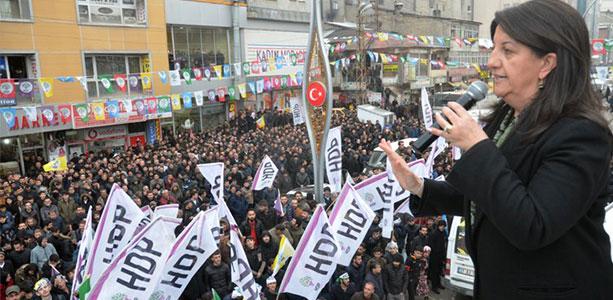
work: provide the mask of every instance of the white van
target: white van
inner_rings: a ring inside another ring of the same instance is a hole
[[[450,227],[448,242],[447,255],[445,270],[445,276],[442,284],[447,288],[464,295],[473,296],[473,285],[475,274],[474,265],[466,249],[465,238],[465,222],[463,217],[454,216]]]
[[[367,104],[362,105],[357,105],[357,117],[359,121],[365,123],[370,120],[374,124],[379,123],[383,128],[387,125],[391,125],[394,121],[394,117],[395,117],[394,113],[378,107]]]
[[[370,157],[366,171],[370,169],[379,168],[385,168],[386,164],[386,154],[380,147],[376,147],[373,151]],[[407,138],[401,140],[392,142],[390,143],[393,150],[396,151],[398,148],[399,142],[402,141],[405,147],[408,147],[410,143],[418,139],[415,138]]]

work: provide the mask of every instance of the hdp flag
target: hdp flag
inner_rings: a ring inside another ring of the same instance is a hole
[[[256,122],[257,128],[261,129],[265,127],[266,125],[265,121],[264,116],[260,117]]]
[[[289,257],[293,256],[295,251],[290,242],[286,239],[285,235],[282,235],[280,240],[278,252],[276,256],[272,265],[273,271],[271,277],[274,277],[277,273],[285,264]]]
[[[67,170],[67,161],[65,156],[62,156],[55,159],[44,165],[43,164],[43,169],[45,172],[56,171],[63,171]]]

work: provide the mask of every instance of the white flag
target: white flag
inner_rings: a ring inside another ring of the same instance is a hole
[[[343,188],[330,214],[329,220],[330,224],[330,230],[334,235],[340,246],[341,254],[338,261],[338,265],[349,266],[354,254],[365,237],[375,217],[375,213],[359,195],[350,184],[346,183]]]
[[[394,213],[394,215],[401,213],[406,213],[410,215],[410,216],[414,216],[410,209],[410,198],[408,198],[398,207]]]
[[[116,299],[124,299],[128,296],[132,299],[149,299],[155,288],[164,268],[169,252],[175,240],[174,232],[169,230],[169,223],[173,223],[172,218],[163,217],[157,217],[138,234],[117,256],[95,284],[88,298],[89,300]]]
[[[355,183],[349,172],[347,170],[346,174],[346,178],[345,183],[346,185],[347,183],[353,186],[355,186]]]
[[[222,201],[215,207],[218,207],[218,216],[220,220],[224,218],[227,218],[230,228],[234,228],[240,232],[239,228],[238,230],[238,225],[232,215],[230,211],[225,202],[226,201]]]
[[[452,149],[453,159],[455,160],[459,160],[461,158],[462,154],[462,152],[460,148],[456,146],[453,146]]]
[[[87,78],[85,77],[79,77],[81,76],[75,78],[80,82],[80,83],[85,91],[87,92],[88,90]]]
[[[132,101],[131,99],[124,99],[120,101],[122,103],[124,108],[126,112],[126,113],[131,114],[133,110]]]
[[[175,203],[171,204],[169,204],[157,206],[154,211],[154,215],[159,216],[165,216],[173,218],[176,218],[179,210],[179,205]]]
[[[198,106],[202,106],[203,104],[203,96],[204,98],[203,91],[201,90],[197,91],[195,91],[194,94],[195,99],[197,107]]]
[[[117,255],[129,242],[141,222],[146,218],[145,214],[124,191],[119,185],[114,184],[112,188],[100,219],[99,224],[94,236],[92,248],[87,259],[87,269],[85,277],[89,275],[91,282],[93,283],[97,282],[102,274],[109,266]]]
[[[180,86],[181,84],[181,79],[180,75],[179,70],[171,70],[173,71],[169,71],[170,81],[171,86]]]
[[[391,164],[388,156],[386,160],[386,164],[387,184],[383,184],[383,190],[381,198],[383,203],[383,210],[382,217],[378,226],[382,228],[382,237],[390,239],[393,229],[393,219],[394,204],[397,198],[402,198],[399,196],[405,192],[400,186],[397,181],[392,171]],[[410,196],[409,192],[406,197]]]
[[[271,187],[278,172],[278,169],[274,163],[267,154],[265,155],[257,171],[252,184],[253,190],[261,190],[268,187],[269,188]]]
[[[425,164],[423,159],[419,159],[411,162],[408,164],[411,171],[415,174],[420,177],[425,177]],[[412,216],[413,216],[413,214],[410,209],[410,198],[406,196],[406,200],[394,211],[394,215],[398,214],[399,213],[407,213]],[[403,200],[401,199],[396,199],[399,200]],[[410,192],[409,195],[410,197]]]
[[[93,241],[92,214],[92,210],[90,206],[87,215],[84,230],[80,241],[77,259],[75,267],[75,271],[72,286],[70,299],[79,299],[75,295],[79,287],[83,281],[86,269],[88,256],[92,246]]]
[[[37,115],[37,111],[36,107],[23,107],[23,109],[27,118],[29,122],[36,122],[38,117]]]
[[[382,185],[387,184],[387,175],[385,172],[379,173],[381,174],[374,175],[363,181],[355,185],[354,187],[358,194],[366,201],[373,211],[376,211],[383,208],[383,204],[382,199],[384,197],[383,193],[385,189]]]
[[[217,163],[213,163],[201,164],[197,165],[201,173],[209,183],[211,186],[211,192],[216,203],[224,202],[223,190],[224,192],[224,163],[219,162]]]
[[[242,76],[241,63],[235,63],[234,66],[234,76],[236,77],[240,77]]]
[[[231,278],[232,282],[236,284],[239,289],[241,294],[245,300],[256,300],[260,299],[258,286],[255,281],[253,274],[237,231],[232,229],[230,232],[230,254]]]
[[[386,193],[390,193],[390,188],[389,186],[387,172],[384,172],[370,177],[354,186],[355,189],[358,193],[369,205],[374,211],[376,211],[383,208],[383,198],[386,197]],[[392,198],[394,203],[402,200],[408,197],[409,193],[401,188],[398,182],[394,180],[391,184],[398,187],[394,187],[395,192],[391,195],[395,196]],[[411,162],[408,165],[412,172],[413,172],[419,176],[423,171],[424,162],[422,158]]]
[[[304,297],[309,300],[314,300],[329,281],[335,270],[339,259],[341,255],[341,248],[330,228],[327,216],[322,205],[318,205],[315,210],[311,219],[305,230],[303,235],[298,245],[280,286],[279,293],[290,293]]]
[[[150,207],[151,206],[147,206],[149,205],[141,207],[141,211],[145,214],[146,217],[152,219],[153,217],[153,212]]]
[[[156,289],[151,296],[158,297],[154,299],[178,299],[194,275],[204,263],[217,249],[217,247],[207,220],[217,220],[217,228],[219,224],[216,210],[209,210],[205,212],[201,212],[192,220],[178,237],[171,249],[163,271],[158,281]]]
[[[443,147],[441,146],[446,145],[446,144],[443,138],[439,137],[431,146],[431,150],[427,158],[425,165],[425,170],[426,174],[425,174],[424,178],[432,178],[433,168],[434,166],[435,158],[445,149],[441,150],[439,149]]]
[[[301,124],[305,122],[304,112],[301,101],[297,98],[290,98],[290,102],[292,113],[294,126]]]
[[[325,156],[326,164],[326,170],[328,181],[331,186],[331,191],[338,194],[341,190],[342,182],[342,149],[341,130],[341,126],[329,129],[326,145],[326,152]]]
[[[440,137],[436,140],[437,146],[436,151],[434,154],[434,159],[436,159],[440,154],[444,152],[444,151],[448,146],[447,142],[445,141],[447,140],[442,137]]]
[[[421,102],[422,114],[424,119],[424,123],[426,128],[431,128],[433,125],[433,120],[432,109],[428,98],[428,94],[425,88],[423,87],[422,86],[421,95]]]

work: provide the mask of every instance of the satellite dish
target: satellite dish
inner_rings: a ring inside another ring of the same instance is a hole
[[[185,129],[191,129],[194,125],[191,120],[192,119],[186,119],[181,127]]]

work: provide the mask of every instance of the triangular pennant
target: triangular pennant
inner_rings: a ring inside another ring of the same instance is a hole
[[[116,84],[122,92],[125,92],[126,90],[126,75],[124,74],[115,74],[114,77]]]

